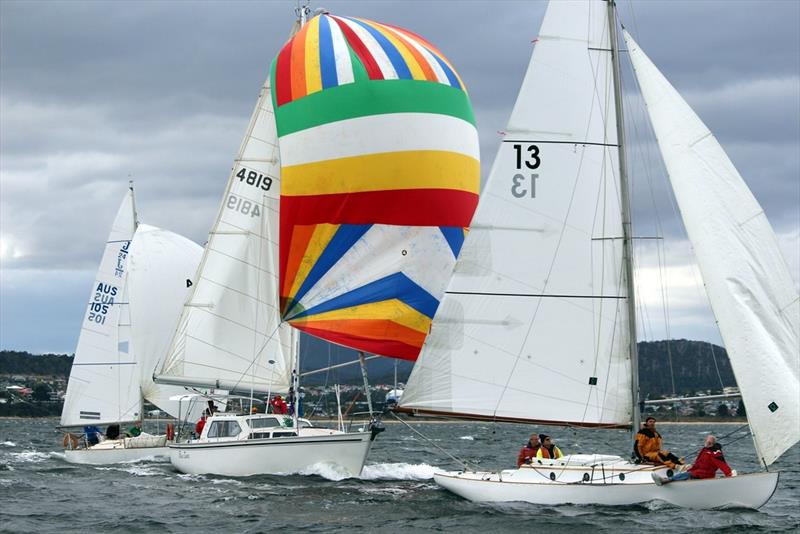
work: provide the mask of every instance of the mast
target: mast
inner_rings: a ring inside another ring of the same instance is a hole
[[[364,384],[365,394],[367,401],[370,418],[373,414],[373,409],[372,405],[371,394],[369,387],[368,377],[366,367],[365,360],[365,356],[363,351],[359,351],[358,354],[360,365],[363,382]]]
[[[133,212],[134,232],[138,227],[139,223],[138,216],[136,209],[133,180],[129,180],[129,189],[131,193],[132,211]]]
[[[615,96],[616,123],[619,165],[622,225],[623,233],[623,263],[626,277],[629,341],[632,401],[632,425],[631,430],[634,435],[639,429],[641,415],[639,407],[639,385],[635,298],[633,271],[633,259],[629,183],[626,163],[623,107],[621,94],[622,90],[618,43],[616,25],[616,12],[614,0],[608,0],[608,18]]]

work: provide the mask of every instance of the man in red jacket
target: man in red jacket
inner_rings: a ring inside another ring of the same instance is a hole
[[[694,479],[705,479],[714,478],[718,469],[722,471],[727,478],[736,474],[726,462],[722,453],[722,449],[720,445],[716,443],[716,438],[712,435],[707,435],[704,447],[699,453],[695,461],[687,471],[676,474],[666,479],[662,478],[655,473],[652,476],[655,483],[659,486],[663,484],[675,481]]]
[[[529,440],[523,448],[519,452],[517,460],[517,468],[524,464],[530,464],[535,457],[541,446],[540,440],[538,434],[532,434]]]

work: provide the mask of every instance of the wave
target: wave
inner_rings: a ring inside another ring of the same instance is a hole
[[[433,479],[433,475],[440,468],[426,464],[389,463],[383,464],[375,464],[365,466],[360,477],[363,480],[428,480]]]
[[[20,462],[36,463],[40,463],[45,461],[51,458],[51,454],[49,453],[33,451],[25,451],[16,453],[11,453],[8,455]]]
[[[338,481],[348,478],[352,478],[352,475],[341,466],[334,464],[325,462],[321,462],[312,465],[298,472],[301,475],[317,475],[329,480]]]

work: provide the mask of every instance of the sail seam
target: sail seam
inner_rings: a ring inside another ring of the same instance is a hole
[[[597,142],[579,141],[567,141],[545,140],[510,139],[504,139],[502,143],[528,143],[551,144],[565,144],[576,145],[593,146],[614,147],[618,147],[618,144]]]
[[[483,292],[450,291],[446,291],[446,294],[471,295],[476,296],[499,296],[522,297],[532,297],[536,298],[540,297],[553,298],[569,298],[592,299],[626,299],[626,296],[602,295],[579,295],[557,294],[539,294],[517,293],[505,293]]]

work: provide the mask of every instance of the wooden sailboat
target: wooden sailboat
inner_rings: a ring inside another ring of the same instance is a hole
[[[630,223],[615,8],[612,1],[555,1],[549,5],[526,75],[453,278],[405,390],[399,411],[486,420],[589,427],[638,429],[638,371]],[[743,397],[760,462],[765,468],[800,439],[798,336],[800,303],[767,218],[713,136],[626,33],[625,38],[669,175]],[[498,472],[440,472],[434,477],[440,485],[470,500],[492,502],[631,504],[658,499],[689,508],[760,507],[770,498],[778,483],[778,472],[769,472],[657,486],[650,477],[669,475],[665,467],[638,465],[611,455],[574,455]]]
[[[304,23],[278,54],[262,91],[237,158],[189,300],[170,350],[157,372],[157,382],[235,390],[259,395],[299,390],[299,330],[337,344],[390,357],[415,360],[450,274],[477,201],[479,174],[477,132],[464,86],[444,56],[424,39],[402,29],[365,20],[321,14]],[[359,475],[379,426],[355,432],[321,429],[304,424],[296,412],[284,422],[269,414],[222,414],[209,418],[198,440],[170,445],[171,462],[182,472],[236,475],[297,473],[319,463],[335,464],[348,475]]]

